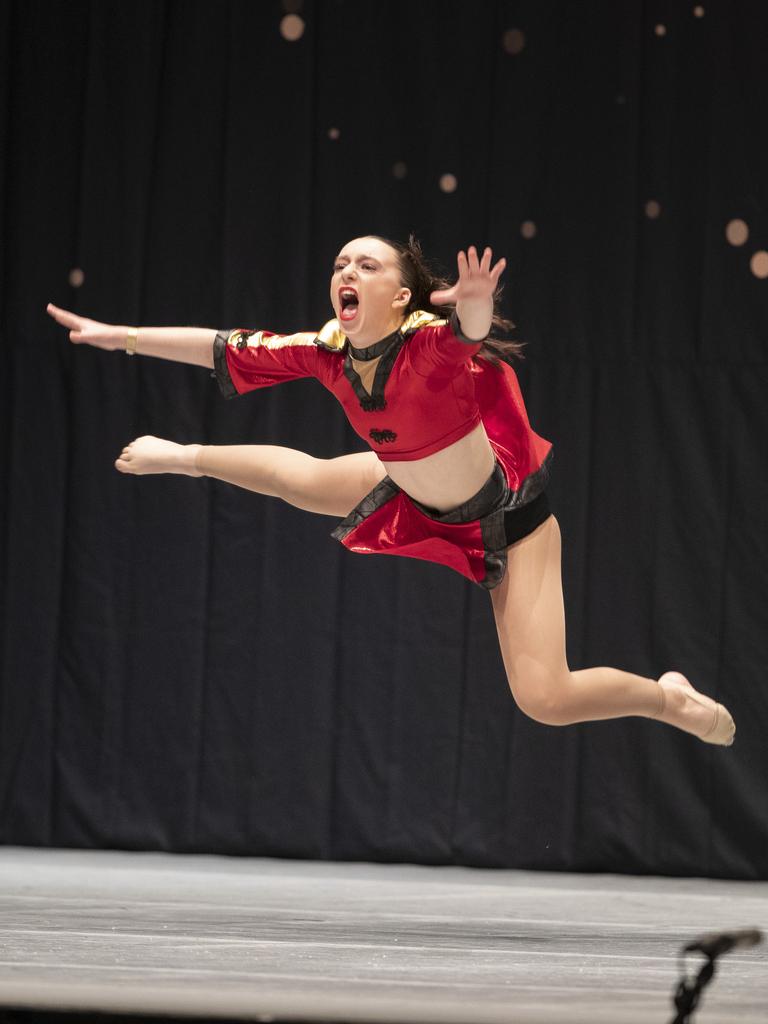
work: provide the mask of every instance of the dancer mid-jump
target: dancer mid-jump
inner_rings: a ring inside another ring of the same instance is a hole
[[[288,448],[265,445],[226,446],[180,445],[154,437],[140,437],[124,448],[115,465],[120,472],[139,475],[166,472],[211,477],[281,499],[307,511],[343,518],[333,535],[352,551],[408,555],[443,563],[489,590],[509,686],[520,709],[539,722],[556,725],[629,716],[658,719],[714,744],[730,745],[736,728],[726,708],[699,692],[678,672],[666,672],[658,681],[606,666],[572,671],[566,659],[558,522],[548,509],[546,491],[550,445],[531,430],[513,369],[501,356],[515,352],[516,345],[487,339],[496,318],[493,305],[504,261],[493,264],[491,249],[458,253],[458,280],[451,286],[431,273],[418,248],[367,235],[345,245],[334,262],[330,293],[336,317],[319,332],[279,336],[263,331],[237,330],[224,333],[198,328],[130,328],[100,323],[50,305],[47,312],[70,331],[70,341],[213,368],[224,393],[230,396],[298,377],[315,377],[339,399],[354,429],[373,450],[323,461]]]

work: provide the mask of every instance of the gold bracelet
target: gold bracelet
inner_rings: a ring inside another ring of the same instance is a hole
[[[138,328],[129,328],[126,341],[126,345],[125,352],[130,356],[136,355],[138,335]]]

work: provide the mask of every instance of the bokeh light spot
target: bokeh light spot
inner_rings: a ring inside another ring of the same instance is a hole
[[[693,9],[693,13],[695,17],[700,18],[704,17],[705,13],[705,8],[701,5],[696,5]]]
[[[452,193],[456,191],[458,185],[458,181],[455,175],[450,173],[446,173],[441,176],[439,180],[439,188],[445,193]]]
[[[749,237],[749,229],[747,223],[741,219],[732,219],[726,226],[725,233],[727,241],[734,246],[740,246],[746,243]]]
[[[537,233],[537,225],[531,220],[526,220],[521,224],[520,231],[523,238],[529,240],[535,237]]]
[[[657,200],[651,199],[645,203],[644,211],[645,209],[645,215],[650,219],[657,219],[661,213],[661,205]]]
[[[764,279],[768,278],[768,251],[760,250],[754,253],[750,262],[750,267],[753,273],[757,278]]]
[[[667,34],[667,29],[665,25],[661,23],[659,23],[655,26],[654,31],[657,37],[663,37]]]
[[[280,20],[280,32],[284,39],[291,42],[299,40],[304,33],[305,25],[304,21],[298,14],[287,14]]]
[[[78,268],[74,268],[70,270],[68,277],[69,283],[71,287],[78,288],[82,286],[84,282],[84,273],[82,269]]]
[[[502,38],[502,44],[505,51],[512,55],[519,55],[525,47],[526,38],[523,32],[515,28],[504,31]]]
[[[334,140],[338,140],[340,137],[340,130],[336,127],[332,127],[328,129],[327,135],[329,139]]]
[[[397,161],[392,168],[392,174],[396,179],[401,180],[405,178],[407,174],[407,166],[405,162],[401,161]]]

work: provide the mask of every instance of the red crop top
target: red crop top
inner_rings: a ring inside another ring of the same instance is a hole
[[[455,318],[451,324],[421,311],[411,314],[396,333],[362,350],[349,346],[336,321],[330,321],[318,334],[304,333],[282,336],[263,331],[236,330],[216,336],[214,355],[215,373],[224,394],[228,397],[295,378],[315,377],[338,398],[355,432],[386,461],[407,461],[420,459],[446,447],[468,434],[481,421],[469,364],[482,343],[464,340]]]
[[[409,461],[423,458],[459,440],[482,422],[493,446],[505,450],[510,487],[524,495],[524,480],[541,467],[552,446],[531,429],[515,372],[505,361],[495,366],[482,359],[473,359],[482,343],[464,340],[454,316],[452,324],[418,310],[391,336],[363,350],[349,347],[336,319],[329,322],[318,334],[304,333],[286,336],[243,330],[217,334],[214,346],[215,375],[226,397],[293,379],[314,376],[339,399],[353,428],[384,461]]]

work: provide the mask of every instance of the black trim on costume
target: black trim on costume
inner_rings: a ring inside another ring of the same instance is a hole
[[[492,472],[488,479],[478,492],[462,504],[444,513],[438,511],[422,504],[411,496],[410,501],[424,514],[433,520],[443,523],[454,524],[465,523],[488,515],[497,507],[501,505],[509,493],[506,478],[500,464],[496,461]]]
[[[531,501],[518,507],[503,510],[501,515],[491,515],[490,520],[480,521],[485,546],[494,543],[500,525],[503,531],[503,547],[493,548],[486,547],[484,558],[486,575],[479,585],[488,590],[494,589],[502,580],[507,568],[507,549],[511,546],[529,535],[551,516],[551,510],[546,492],[542,492]]]
[[[478,584],[488,590],[498,586],[506,572],[508,547],[527,536],[547,519],[551,513],[545,489],[549,481],[550,469],[553,453],[551,448],[542,465],[525,479],[517,491],[506,490],[505,500],[500,508],[480,520],[484,550],[485,578]]]
[[[354,358],[361,361],[369,361],[376,358],[384,353],[391,344],[395,341],[399,331],[395,331],[390,335],[379,341],[369,346],[362,348],[353,347],[347,338],[350,353],[354,353]]]
[[[458,523],[479,521],[483,541],[485,576],[483,580],[474,582],[486,590],[492,590],[503,580],[507,567],[507,549],[513,544],[529,535],[552,514],[544,488],[548,482],[552,453],[551,448],[542,465],[525,479],[518,491],[511,491],[505,471],[497,459],[491,475],[478,492],[460,506],[446,513],[442,513],[423,505],[408,495],[409,501],[427,517],[442,523]],[[330,534],[341,542],[366,519],[399,493],[401,489],[387,475],[348,515]]]
[[[450,318],[450,324],[451,330],[455,337],[462,342],[470,345],[481,344],[487,339],[488,335],[481,339],[470,339],[464,334],[461,328],[456,310],[454,309]]]
[[[344,372],[363,410],[367,412],[383,411],[386,407],[386,400],[384,394],[386,384],[398,355],[410,332],[404,335],[399,332],[365,349],[356,350],[348,343],[344,361]],[[352,363],[352,352],[356,360],[360,352],[364,353],[363,359],[368,360],[382,356],[376,368],[371,395],[367,391]]]
[[[550,448],[549,452],[540,466],[536,471],[530,474],[524,479],[520,488],[515,492],[511,492],[513,497],[512,506],[521,506],[530,502],[545,490],[549,482],[551,466],[554,456],[554,449]]]
[[[218,332],[215,337],[213,347],[214,372],[210,375],[217,381],[222,395],[226,398],[233,398],[239,394],[234,385],[227,365],[226,354],[227,343],[230,332]]]
[[[358,504],[336,527],[331,533],[332,538],[342,541],[367,518],[399,493],[400,489],[387,474]]]

